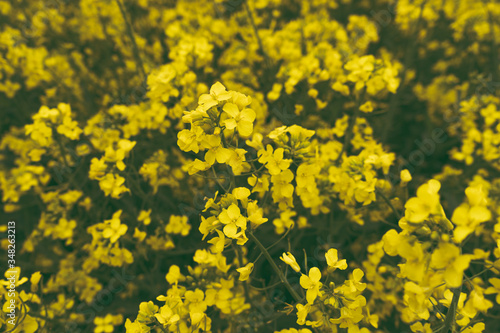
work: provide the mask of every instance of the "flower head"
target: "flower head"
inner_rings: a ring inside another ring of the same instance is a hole
[[[307,289],[306,296],[307,301],[309,304],[313,304],[315,299],[323,293],[319,290],[322,286],[322,282],[319,282],[321,278],[321,271],[316,267],[312,267],[309,271],[309,276],[303,274],[300,279],[300,285],[305,289]]]

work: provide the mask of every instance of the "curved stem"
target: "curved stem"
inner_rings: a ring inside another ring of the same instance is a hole
[[[214,178],[219,186],[227,193],[228,193],[230,189],[228,190],[224,187],[222,185],[219,181],[219,177],[216,172],[213,166],[211,168],[213,172],[214,176]]]

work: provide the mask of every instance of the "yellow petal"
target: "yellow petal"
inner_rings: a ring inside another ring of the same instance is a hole
[[[317,282],[320,281],[321,277],[321,271],[316,267],[312,267],[309,272],[309,276],[310,278],[313,282]]]

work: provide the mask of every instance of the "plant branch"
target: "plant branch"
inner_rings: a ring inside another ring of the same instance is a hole
[[[447,312],[445,322],[443,328],[439,331],[443,333],[448,333],[450,332],[455,333],[456,312],[460,295],[461,293],[461,285],[459,288],[455,288],[453,291],[453,297]]]
[[[250,239],[255,242],[266,258],[275,272],[279,277],[281,281],[285,286],[295,300],[296,302],[300,302],[301,298],[288,282],[286,278],[278,267],[269,253],[259,240],[255,237],[252,231],[249,231],[248,234]]]
[[[383,199],[392,210],[397,217],[399,221],[400,218],[401,220],[401,215],[395,208],[390,201],[380,190],[376,189],[376,193],[382,197]]]

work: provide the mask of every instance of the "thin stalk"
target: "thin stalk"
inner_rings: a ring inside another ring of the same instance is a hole
[[[456,312],[460,295],[461,293],[461,285],[459,288],[455,288],[453,291],[453,297],[447,312],[445,322],[443,328],[439,332],[446,333],[450,332],[454,333],[456,332],[455,328],[456,316]]]
[[[387,204],[392,210],[394,213],[398,218],[398,220],[401,219],[401,215],[395,208],[390,201],[382,192],[377,189],[376,190],[376,194],[380,195]]]
[[[222,185],[219,181],[220,177],[217,174],[214,167],[212,166],[211,168],[213,172],[214,176],[214,178],[219,186],[227,193],[228,193],[230,189],[228,190],[224,187]]]
[[[266,258],[275,272],[279,277],[281,281],[285,286],[295,300],[296,302],[300,302],[301,298],[288,282],[286,278],[278,267],[269,253],[259,240],[255,237],[252,231],[248,231],[248,237],[254,241]]]

